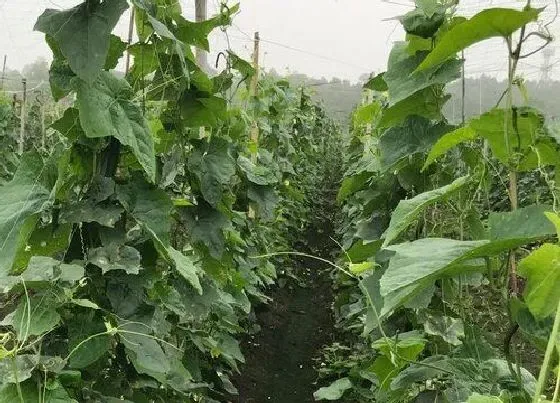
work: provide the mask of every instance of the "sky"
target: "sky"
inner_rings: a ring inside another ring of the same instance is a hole
[[[320,78],[337,77],[355,82],[364,74],[383,71],[393,42],[403,39],[404,33],[394,18],[412,9],[412,2],[407,0],[241,0],[241,12],[235,17],[233,26],[228,29],[229,45],[224,33],[219,31],[212,35],[210,61],[214,60],[218,52],[229,48],[248,59],[251,53],[253,32],[258,31],[262,37],[261,55],[262,65],[267,69],[274,68],[280,73],[297,72]],[[50,52],[44,41],[43,35],[32,30],[35,21],[45,8],[66,8],[78,4],[82,0],[0,0],[0,56],[7,54],[9,68],[20,69],[40,56],[50,58]],[[506,68],[506,52],[501,40],[493,40],[468,50],[466,68],[467,75],[502,75]],[[519,7],[524,3],[514,0],[463,0],[459,11],[466,16],[472,15],[484,7],[495,6]],[[521,71],[529,78],[541,77],[542,54],[524,61],[520,66]],[[557,52],[551,56],[551,62],[556,62],[550,75],[560,80],[560,49],[558,41],[551,48]],[[555,10],[554,0],[533,0],[534,6],[547,5],[544,16],[547,21],[553,18]],[[185,16],[190,19],[194,18],[194,0],[182,0]],[[128,15],[124,14],[115,32],[124,37],[127,30]],[[209,0],[209,14],[213,14],[219,6],[219,0]],[[560,37],[560,18],[551,25],[552,32]]]

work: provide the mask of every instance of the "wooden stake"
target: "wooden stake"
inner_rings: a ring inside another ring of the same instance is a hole
[[[1,80],[0,89],[3,90],[4,88],[4,84],[6,76],[6,71],[7,55],[4,55],[3,66]]]
[[[195,21],[199,23],[207,20],[207,0],[195,0]],[[206,51],[197,47],[196,46],[195,53],[197,62],[199,66],[204,72],[208,72],[210,69],[208,63],[208,55]]]
[[[254,67],[255,73],[251,80],[249,91],[252,98],[258,96],[259,66],[260,37],[257,31],[254,36],[253,69]],[[255,117],[252,124],[250,134],[250,139],[254,148],[253,148],[252,152],[251,159],[255,164],[257,162],[258,156],[259,129],[257,121]],[[256,211],[251,203],[249,207],[248,217],[252,219],[256,218]]]
[[[27,81],[24,77],[22,80],[23,92],[21,108],[20,115],[20,134],[18,148],[18,155],[22,155],[24,151],[25,132],[26,114],[26,109],[27,87]]]
[[[134,28],[135,14],[135,9],[133,5],[131,8],[130,21],[129,21],[128,42],[128,46],[130,46],[132,42]],[[131,55],[129,50],[127,50],[125,68],[125,72],[127,75],[130,69],[130,61]]]

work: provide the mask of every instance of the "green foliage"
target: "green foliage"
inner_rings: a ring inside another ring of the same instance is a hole
[[[253,305],[267,302],[266,288],[274,284],[277,264],[288,272],[289,260],[254,258],[274,250],[287,250],[297,239],[298,234],[314,219],[312,206],[318,198],[317,180],[328,167],[331,177],[340,156],[339,130],[304,91],[266,77],[259,83],[259,95],[247,103],[248,93],[232,84],[255,73],[249,63],[230,53],[226,70],[211,79],[196,63],[190,46],[208,49],[210,31],[228,26],[239,6],[222,6],[219,14],[200,24],[184,19],[179,3],[166,0],[134,0],[138,41],[127,45],[111,32],[128,6],[123,0],[88,0],[70,10],[47,10],[36,23],[54,53],[49,76],[53,96],[68,108],[49,112],[43,129],[26,138],[25,152],[16,173],[2,172],[0,211],[0,401],[60,402],[95,401],[166,402],[223,401],[236,392],[229,379],[244,361],[238,339],[251,327]],[[128,48],[134,64],[122,79],[113,70]],[[253,123],[260,128],[258,147],[249,137]],[[254,206],[254,217],[248,217],[249,205]],[[43,105],[34,105],[39,116]],[[2,136],[9,125],[0,126]]]
[[[524,42],[530,33],[528,24],[537,20],[540,10],[525,7],[522,11],[496,8],[482,11],[470,19],[454,16],[452,4],[419,0],[414,10],[399,18],[407,34],[405,42],[397,42],[390,55],[387,70],[366,82],[365,102],[355,111],[352,132],[346,146],[345,173],[338,195],[342,216],[338,229],[345,251],[338,263],[349,270],[335,275],[336,297],[334,307],[338,326],[344,334],[344,348],[338,343],[326,349],[327,366],[320,371],[328,381],[347,378],[350,386],[344,393],[342,401],[379,402],[447,401],[452,402],[533,402],[543,389],[548,373],[545,366],[537,384],[535,377],[540,361],[538,350],[547,350],[546,363],[551,356],[555,339],[553,319],[558,306],[558,246],[549,242],[557,232],[558,184],[554,173],[560,162],[557,142],[543,113],[515,94],[515,70]],[[456,59],[458,52],[494,36],[509,40],[511,78],[504,95],[497,90],[492,109],[457,126],[449,123],[442,108],[449,98],[445,87],[458,77],[462,62]],[[516,49],[513,34],[520,30],[522,35]],[[516,296],[516,288],[522,291],[523,298]],[[486,295],[499,302],[486,302]]]

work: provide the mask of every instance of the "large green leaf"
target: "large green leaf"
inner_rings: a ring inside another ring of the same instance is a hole
[[[106,330],[104,323],[97,315],[95,311],[91,310],[84,314],[77,314],[67,323],[68,335],[68,346],[71,354],[68,358],[69,367],[80,369],[88,366],[95,362],[108,352],[111,346],[111,335],[103,334]],[[90,336],[97,335],[93,337]]]
[[[365,187],[368,182],[373,175],[373,173],[367,171],[354,175],[345,177],[343,180],[337,195],[337,202],[340,203],[344,202],[348,197],[357,191]]]
[[[200,283],[199,274],[201,270],[195,263],[192,257],[184,255],[184,254],[170,246],[165,249],[169,257],[173,262],[176,269],[179,274],[192,285],[199,294],[202,294],[202,288]]]
[[[258,165],[254,163],[249,159],[243,156],[239,156],[237,162],[237,163],[240,168],[245,174],[248,180],[253,183],[257,185],[271,185],[277,183],[278,179],[275,172],[271,169],[263,165]]]
[[[12,268],[18,247],[25,241],[35,225],[35,220],[33,216],[41,211],[45,203],[49,200],[50,188],[41,179],[44,169],[41,158],[38,154],[33,153],[24,156],[18,169],[12,181],[0,187],[0,243],[0,278],[6,276]]]
[[[488,241],[458,241],[449,239],[433,238],[427,238],[392,246],[386,248],[396,253],[391,259],[388,267],[380,282],[380,294],[386,296],[403,288],[422,282],[434,280],[444,274],[447,269],[460,262],[467,254],[488,243]]]
[[[384,79],[388,86],[389,100],[391,106],[409,97],[418,91],[436,84],[444,84],[459,78],[462,64],[461,60],[448,60],[443,65],[417,72],[414,71],[426,56],[428,52],[418,52],[412,55],[408,52],[406,42],[400,42],[394,46],[389,57],[388,66],[388,71],[384,74]]]
[[[537,318],[543,319],[554,314],[558,306],[560,299],[560,246],[551,244],[544,244],[521,261],[519,265],[519,274],[527,279],[527,284],[524,293],[524,298],[531,313]]]
[[[229,153],[229,143],[225,140],[217,137],[213,137],[209,144],[203,141],[199,142],[189,157],[188,162],[189,171],[193,172],[199,180],[202,194],[205,200],[211,205],[215,207],[221,200],[223,192],[223,187],[227,185],[236,171],[236,166],[235,161]]]
[[[156,169],[154,142],[152,135],[140,108],[132,101],[133,91],[129,84],[124,79],[119,79],[109,72],[102,72],[96,80],[90,83],[82,80],[76,80],[77,96],[77,105],[79,112],[81,125],[87,137],[94,138],[112,136],[116,138],[124,145],[130,147],[136,158],[145,171],[148,178],[153,182],[155,181]]]
[[[409,116],[401,126],[393,127],[385,131],[379,141],[379,147],[381,154],[381,160],[383,167],[387,170],[391,169],[401,161],[413,154],[425,152],[430,149],[437,140],[443,135],[453,128],[444,123],[440,123],[434,124],[427,119],[416,116]]]
[[[434,49],[419,66],[417,70],[419,71],[428,69],[445,61],[459,52],[474,44],[493,37],[508,37],[523,26],[533,21],[537,20],[540,10],[534,9],[530,9],[522,11],[504,8],[490,8],[482,11],[474,16],[469,20],[455,26],[441,37]]]
[[[42,295],[38,295],[30,298],[28,305],[26,298],[22,298],[11,319],[11,325],[14,327],[18,340],[23,341],[32,336],[39,336],[51,331],[57,326],[62,318],[56,310],[57,304],[53,297]]]
[[[468,183],[470,178],[467,175],[456,180],[450,184],[418,195],[411,199],[401,200],[391,216],[391,221],[384,235],[385,240],[383,245],[384,247],[392,243],[401,233],[407,229],[410,225],[421,213],[425,208],[445,198],[464,187]]]
[[[518,240],[523,244],[543,239],[556,233],[555,227],[546,217],[545,212],[552,210],[552,206],[546,205],[531,205],[526,207],[509,212],[496,213],[494,212],[490,213],[488,220],[489,234],[491,241],[509,240]]]
[[[441,120],[442,116],[441,107],[450,99],[450,95],[444,95],[440,94],[441,90],[438,90],[434,85],[421,90],[383,110],[381,118],[379,122],[379,128],[387,128],[399,125],[409,116],[414,115],[431,120]]]
[[[433,163],[437,158],[443,155],[452,148],[461,143],[472,140],[478,137],[478,133],[470,126],[464,126],[444,135],[436,143],[431,149],[425,162],[423,168],[423,170]]]
[[[272,186],[260,186],[250,183],[247,193],[248,198],[255,203],[258,217],[263,220],[272,220],[275,216],[274,214],[279,201],[279,197]]]
[[[227,217],[219,211],[212,208],[205,204],[199,206],[186,209],[184,214],[186,219],[187,230],[193,243],[202,242],[208,249],[211,255],[215,258],[220,259],[224,251],[225,241],[224,234],[224,230],[231,225]]]
[[[90,83],[94,81],[106,63],[110,45],[110,35],[124,11],[129,7],[125,0],[106,0],[98,3],[90,2],[85,2],[73,8],[62,11],[51,9],[47,9],[38,19],[34,29],[52,37],[67,60],[72,70],[83,80]]]
[[[328,386],[321,388],[312,394],[315,400],[337,400],[341,398],[347,390],[352,389],[352,383],[349,378],[342,378],[335,381]]]
[[[128,213],[141,225],[145,227],[151,233],[163,244],[169,244],[169,239],[171,228],[170,216],[174,206],[169,196],[162,190],[148,183],[141,176],[136,176],[127,184],[117,186],[117,197],[120,202]]]

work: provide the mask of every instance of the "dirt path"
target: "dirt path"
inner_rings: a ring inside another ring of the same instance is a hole
[[[313,259],[302,257],[295,261],[296,275],[304,281],[289,280],[282,288],[278,288],[270,294],[274,301],[256,315],[262,329],[258,334],[248,337],[242,347],[246,358],[246,363],[241,369],[241,375],[237,380],[239,395],[237,403],[302,403],[313,402],[313,392],[318,388],[316,384],[317,374],[314,368],[314,358],[318,357],[322,347],[333,341],[333,321],[331,308],[332,292],[328,265]]]

